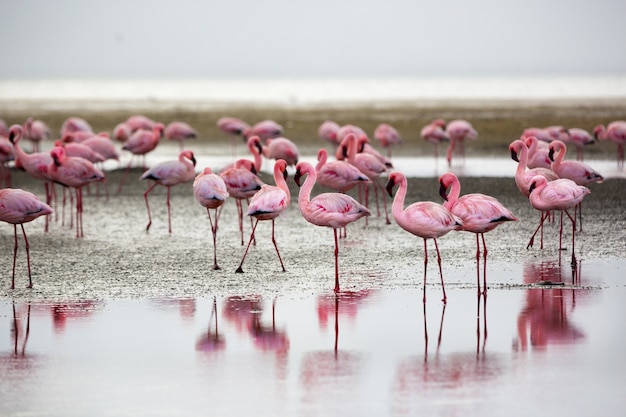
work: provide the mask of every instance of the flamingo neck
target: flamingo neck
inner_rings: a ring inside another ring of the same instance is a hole
[[[302,174],[306,174],[307,176],[304,183],[301,187],[299,192],[298,199],[299,206],[303,207],[310,202],[310,198],[311,192],[315,184],[316,180],[316,171],[307,167]]]
[[[276,186],[283,190],[287,195],[288,201],[287,200],[287,205],[289,205],[290,199],[290,191],[288,186],[285,180],[282,172],[278,166],[276,165],[274,169],[274,179]]]
[[[392,205],[392,215],[396,218],[403,218],[404,206],[405,199],[407,191],[407,182],[406,178],[402,178],[399,184],[399,187],[394,197]]]
[[[325,149],[321,149],[318,153],[318,162],[315,168],[317,172],[318,171],[325,165],[327,161],[328,155],[327,151]]]
[[[447,200],[443,205],[449,210],[454,206],[458,199],[460,194],[460,183],[457,177],[452,182],[450,188],[450,190],[447,196]]]

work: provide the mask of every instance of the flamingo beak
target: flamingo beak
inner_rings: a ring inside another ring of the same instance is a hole
[[[296,183],[298,187],[301,187],[300,178],[301,180],[302,175],[299,169],[297,169],[295,174],[294,175],[294,182]]]
[[[517,152],[513,149],[510,150],[511,154],[511,157],[514,161],[519,162],[519,157],[518,159]]]
[[[554,162],[554,149],[552,148],[550,148],[548,156],[550,160]]]
[[[440,184],[439,195],[446,201],[448,201],[447,188],[443,182],[440,182]]]
[[[390,178],[387,182],[385,187],[390,197],[393,197],[393,187],[395,186],[395,182],[393,178]]]

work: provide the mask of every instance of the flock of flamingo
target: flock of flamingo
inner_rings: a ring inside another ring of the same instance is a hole
[[[214,270],[220,269],[217,259],[217,235],[220,212],[229,196],[235,199],[238,213],[241,244],[245,245],[243,227],[243,201],[247,201],[247,215],[254,220],[246,248],[236,272],[243,272],[243,264],[251,244],[255,241],[255,230],[259,221],[271,220],[273,244],[283,272],[285,268],[274,234],[274,221],[290,206],[291,196],[287,181],[287,166],[295,166],[294,182],[299,186],[298,205],[303,218],[314,225],[332,228],[334,234],[335,292],[340,292],[338,256],[340,238],[344,237],[347,225],[372,214],[369,208],[368,188],[373,187],[378,208],[378,192],[383,202],[386,223],[390,224],[384,193],[394,198],[391,211],[395,223],[406,231],[424,240],[424,292],[426,286],[427,240],[434,240],[444,303],[446,298],[441,259],[437,239],[454,230],[468,231],[476,235],[476,259],[478,267],[481,251],[486,266],[487,250],[484,234],[503,223],[519,219],[492,196],[477,193],[460,195],[460,180],[450,171],[439,177],[441,204],[430,201],[415,202],[406,206],[407,178],[403,173],[393,169],[391,147],[401,144],[402,137],[395,128],[385,123],[378,125],[373,136],[387,152],[386,156],[377,151],[364,130],[354,124],[341,126],[330,120],[319,125],[318,136],[333,145],[335,159],[330,162],[327,148],[319,149],[317,166],[300,161],[297,145],[284,137],[282,126],[269,119],[251,126],[236,117],[223,117],[216,124],[224,133],[244,138],[252,159],[242,158],[216,172],[206,166],[197,174],[195,153],[184,147],[184,141],[198,136],[197,132],[185,122],[173,122],[167,126],[138,114],[116,126],[112,132],[95,133],[84,119],[72,116],[64,122],[57,141],[50,152],[40,152],[40,142],[52,137],[51,131],[44,122],[30,118],[22,125],[7,126],[0,120],[0,151],[3,187],[0,191],[0,220],[13,224],[15,238],[11,287],[15,288],[15,270],[18,247],[17,224],[22,228],[28,265],[29,287],[32,287],[29,246],[23,224],[45,215],[47,232],[52,200],[56,198],[55,183],[74,191],[76,203],[76,238],[83,237],[82,206],[82,188],[90,183],[105,181],[105,173],[96,165],[106,160],[119,158],[116,142],[132,156],[125,170],[127,174],[135,157],[142,157],[143,179],[152,182],[144,193],[148,218],[147,231],[152,223],[148,195],[158,184],[167,188],[168,227],[171,234],[170,187],[192,181],[195,200],[207,211],[212,230]],[[572,261],[575,265],[574,243],[577,224],[582,228],[582,200],[589,193],[588,184],[603,181],[603,176],[582,161],[584,145],[597,139],[614,141],[618,146],[618,166],[622,168],[626,138],[626,121],[614,121],[606,127],[598,125],[591,134],[581,129],[567,129],[559,126],[526,129],[509,147],[513,159],[518,162],[515,181],[520,191],[541,214],[540,221],[528,244],[532,247],[536,233],[543,235],[543,224],[553,210],[561,213],[560,246],[562,239],[564,213],[572,222]],[[433,143],[437,159],[439,143],[449,142],[446,158],[450,167],[455,149],[464,157],[464,140],[475,140],[479,135],[469,122],[463,120],[445,121],[439,118],[421,129],[421,138]],[[45,183],[46,203],[29,191],[10,188],[9,162]],[[155,149],[163,136],[181,143],[178,158],[146,168],[145,155]],[[263,157],[275,160],[273,171],[274,185],[266,184],[258,177]],[[577,148],[577,160],[565,160],[567,143]],[[333,191],[310,197],[316,184]],[[21,148],[20,141],[25,138],[33,144],[29,154]],[[346,193],[359,186],[358,200]],[[486,294],[487,286],[485,272],[482,293]],[[482,286],[478,277],[477,287],[480,295]],[[386,187],[379,181],[386,176]],[[125,176],[118,185],[121,190]]]

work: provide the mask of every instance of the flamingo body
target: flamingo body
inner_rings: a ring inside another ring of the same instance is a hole
[[[196,176],[193,185],[193,191],[194,197],[199,204],[207,209],[207,213],[211,224],[211,229],[213,238],[214,256],[214,263],[213,270],[220,270],[217,261],[216,237],[219,215],[217,209],[223,205],[229,195],[223,180],[219,175],[213,173],[210,167],[206,167],[203,171]],[[215,213],[215,221],[211,218],[210,209],[213,209]]]
[[[372,181],[355,166],[345,161],[327,161],[328,153],[325,149],[318,150],[318,163],[316,166],[316,177],[317,183],[325,187],[344,193],[360,184],[368,184]]]

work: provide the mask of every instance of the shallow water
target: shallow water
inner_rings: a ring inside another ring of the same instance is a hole
[[[337,297],[328,292],[269,297],[252,294],[211,298],[88,301],[57,303],[0,300],[1,415],[207,415],[322,415],[484,415],[618,415],[626,404],[624,398],[626,363],[622,350],[626,335],[621,329],[626,289],[621,277],[626,261],[581,265],[576,278],[568,266],[546,259],[513,266],[509,272],[517,286],[490,290],[487,297],[477,296],[475,288],[449,288],[447,307],[437,301],[441,294],[436,285],[427,290],[428,303],[423,304],[421,289],[346,291]],[[547,286],[536,284],[547,280],[558,285]]]

